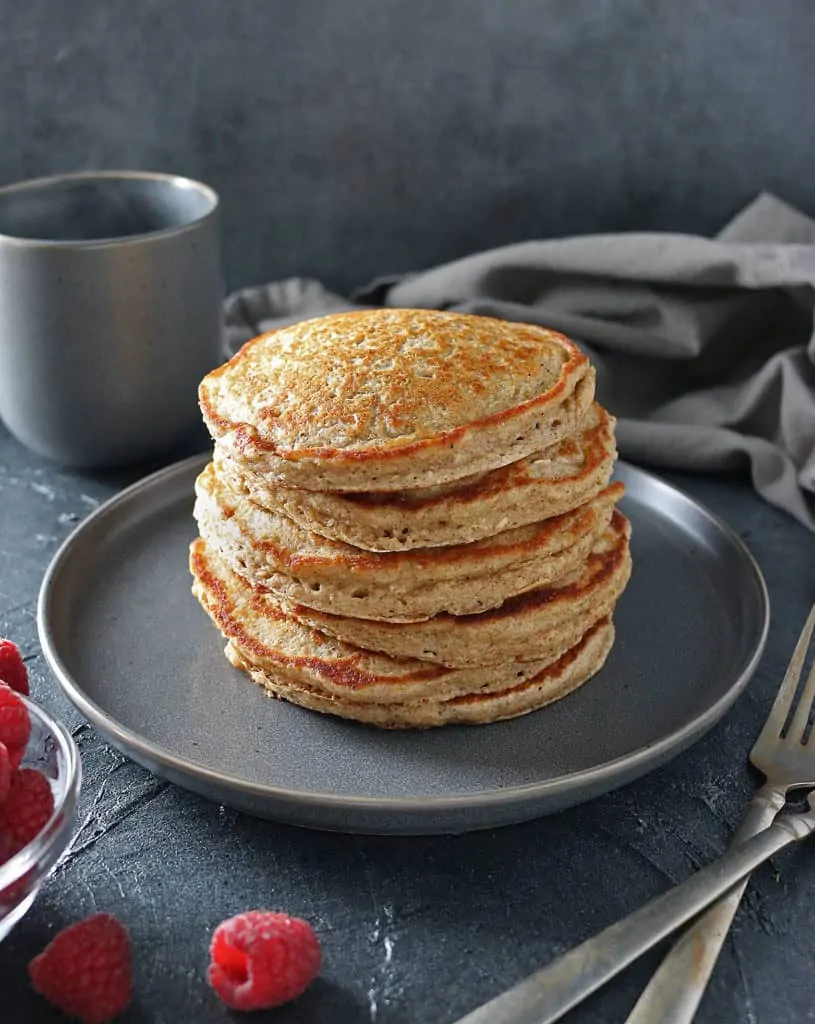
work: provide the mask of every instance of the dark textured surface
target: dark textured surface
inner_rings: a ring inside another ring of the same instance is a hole
[[[300,272],[349,287],[381,273],[419,269],[480,248],[533,237],[624,228],[715,231],[762,188],[815,212],[815,105],[811,101],[815,7],[807,0],[687,0],[681,3],[613,0],[297,0],[72,0],[0,0],[0,183],[59,170],[127,166],[185,173],[207,180],[223,194],[226,268],[232,288]]]
[[[61,697],[38,656],[34,606],[41,575],[61,538],[118,483],[64,474],[31,455],[2,432],[0,439],[0,633],[14,636],[29,657],[35,693],[74,728],[86,767],[77,841],[72,854],[46,885],[32,911],[0,948],[3,1024],[55,1024],[60,1019],[29,992],[23,966],[59,926],[99,908],[117,913],[131,929],[135,946],[137,998],[127,1024],[228,1021],[204,982],[207,935],[220,919],[251,906],[282,907],[316,922],[327,954],[322,978],[299,1004],[259,1019],[286,1024],[446,1024],[547,960],[654,896],[724,849],[752,788],[745,756],[762,722],[815,590],[815,537],[755,497],[746,484],[687,477],[676,481],[729,520],[758,557],[770,589],[774,615],[767,651],[754,681],[729,715],[707,737],[673,763],[624,790],[568,812],[521,826],[452,838],[378,839],[316,833],[265,823],[216,806],[156,779],[103,744]],[[702,1023],[792,1024],[813,1018],[815,931],[812,926],[813,850],[805,846],[757,873],[698,1019]],[[654,961],[648,958],[569,1018],[584,1024],[604,1024],[624,1017]]]

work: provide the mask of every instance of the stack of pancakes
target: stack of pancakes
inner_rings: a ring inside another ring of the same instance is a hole
[[[202,413],[215,443],[213,458],[197,480],[195,514],[200,536],[191,545],[192,590],[227,641],[226,657],[274,695],[311,709],[388,728],[421,728],[452,723],[486,723],[530,712],[574,690],[600,669],[613,643],[612,610],[630,575],[629,524],[616,507],[624,488],[609,483],[615,459],[614,420],[594,399],[594,371],[585,355],[563,335],[535,326],[445,312],[390,309],[333,315],[276,330],[247,343],[233,359],[207,376],[199,387]]]

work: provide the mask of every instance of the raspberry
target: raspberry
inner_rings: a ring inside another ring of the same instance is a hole
[[[8,685],[11,689],[26,696],[29,694],[29,684],[27,670],[18,647],[9,639],[0,639],[0,679]]]
[[[322,958],[319,942],[312,928],[306,921],[280,913],[260,911],[248,911],[222,922],[214,931],[210,947],[209,983],[221,999],[232,1009],[247,1011],[276,1007],[301,995],[319,972]]]
[[[13,856],[15,852],[11,836],[0,828],[0,867]],[[0,891],[0,905],[8,900],[7,893],[7,889]]]
[[[100,912],[61,931],[29,965],[29,975],[34,989],[66,1014],[88,1024],[103,1024],[123,1012],[132,999],[132,972],[130,939],[124,926],[114,917]]]
[[[0,807],[0,832],[10,838],[12,854],[17,852],[30,842],[41,830],[50,818],[54,808],[54,798],[49,782],[42,774],[34,769],[21,769],[12,776],[10,788],[6,799]]]
[[[4,743],[0,742],[0,805],[2,805],[9,793],[13,770],[9,753],[7,748]]]
[[[28,711],[25,705],[16,693],[7,684],[0,682],[0,740],[7,748],[11,762],[13,767],[18,767],[24,754],[28,741],[31,729],[31,725]]]

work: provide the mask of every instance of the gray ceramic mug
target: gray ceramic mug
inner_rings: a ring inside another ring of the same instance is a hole
[[[221,361],[221,302],[223,296],[217,226],[218,196],[207,186],[178,176],[135,172],[83,172],[25,182],[0,189],[0,417],[23,444],[74,469],[120,466],[169,452],[200,426],[196,387],[202,377]]]

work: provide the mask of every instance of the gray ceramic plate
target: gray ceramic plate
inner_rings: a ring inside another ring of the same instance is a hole
[[[452,727],[420,733],[391,733],[323,716],[269,698],[224,660],[222,641],[190,593],[186,548],[196,532],[191,516],[193,480],[206,459],[202,455],[170,467],[121,492],[82,523],[56,555],[42,584],[38,613],[40,640],[49,664],[72,702],[114,745],[151,770],[212,799],[272,819],[325,829],[378,833],[454,832],[502,825],[553,812],[619,786],[665,762],[704,733],[727,711],[749,680],[764,647],[769,620],[767,591],[756,563],[730,529],[689,498],[643,471],[619,464],[617,475],[628,487],[622,508],[632,521],[633,576],[616,613],[617,641],[604,670],[576,693],[539,712],[509,722],[479,727]]]

